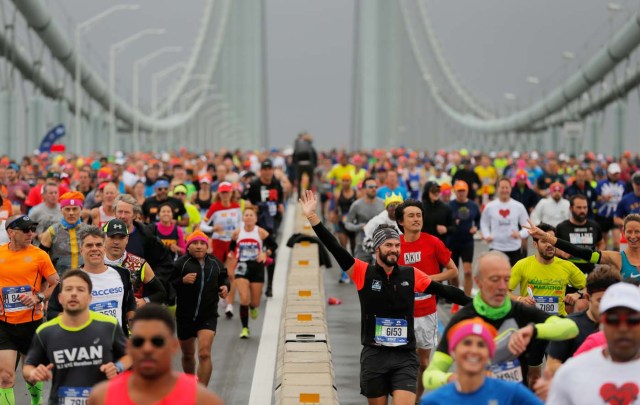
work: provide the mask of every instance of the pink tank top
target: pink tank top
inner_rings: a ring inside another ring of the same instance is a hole
[[[196,405],[197,380],[195,376],[183,373],[180,373],[175,385],[167,396],[153,405]],[[130,398],[128,394],[128,381],[131,375],[131,371],[126,371],[109,382],[105,401],[105,405],[136,405]]]

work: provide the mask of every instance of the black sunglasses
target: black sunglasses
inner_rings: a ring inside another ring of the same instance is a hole
[[[159,187],[155,189],[158,191],[165,191],[169,189],[165,187],[164,187]]]
[[[37,227],[36,226],[32,226],[25,229],[19,228],[15,228],[15,229],[20,231],[24,233],[28,233],[30,232],[35,233],[37,231]]]
[[[175,192],[174,195],[186,195],[186,193],[182,192]]]
[[[629,315],[607,314],[602,315],[603,323],[614,326],[619,326],[624,321],[628,326],[632,327],[640,325],[640,313],[636,313]]]
[[[142,347],[148,339],[155,348],[161,348],[165,345],[166,341],[164,337],[160,336],[154,336],[149,339],[143,337],[137,336],[131,336],[130,340],[133,347],[138,348]]]

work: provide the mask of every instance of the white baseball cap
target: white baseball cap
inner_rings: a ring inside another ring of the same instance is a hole
[[[621,173],[621,168],[619,164],[617,163],[611,163],[608,167],[607,171],[608,171],[609,174],[612,174]]]
[[[607,288],[600,302],[600,312],[603,313],[615,307],[622,307],[631,309],[640,313],[640,288],[630,283],[619,282]]]

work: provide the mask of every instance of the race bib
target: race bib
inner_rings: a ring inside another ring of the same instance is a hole
[[[553,315],[557,315],[559,310],[559,297],[555,296],[533,296],[537,307],[541,310],[545,312]]]
[[[277,203],[273,201],[268,201],[267,203],[269,215],[272,216],[276,216],[277,212]]]
[[[96,312],[106,315],[111,316],[117,319],[118,302],[114,300],[110,301],[100,302],[93,303],[89,305],[90,310]]]
[[[92,388],[84,387],[60,387],[58,391],[58,405],[86,405]]]
[[[247,272],[248,268],[246,263],[239,262],[235,270],[235,275],[238,276],[245,276]]]
[[[259,250],[258,246],[254,245],[240,245],[239,250],[239,260],[242,261],[252,261],[257,259],[259,254]]]
[[[500,363],[490,365],[490,370],[497,379],[508,381],[517,382],[523,382],[522,370],[518,359],[514,359],[513,361],[508,361]]]
[[[395,347],[396,346],[406,345],[408,341],[408,327],[407,320],[403,319],[383,318],[376,318],[375,339],[376,343],[385,346]]]
[[[22,286],[10,287],[2,287],[3,304],[5,312],[15,312],[32,309],[30,307],[22,303],[19,297],[23,294],[31,294],[31,287],[27,285]]]

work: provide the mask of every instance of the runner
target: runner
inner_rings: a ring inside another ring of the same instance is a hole
[[[451,257],[451,253],[439,239],[427,233],[421,231],[423,224],[423,207],[421,202],[416,200],[408,200],[397,206],[395,214],[398,227],[403,234],[400,238],[400,248],[401,254],[398,259],[398,264],[402,266],[411,266],[425,273],[433,281],[442,282],[458,277],[458,270]],[[420,377],[428,366],[431,352],[437,346],[438,320],[435,296],[418,292],[415,294],[414,313],[414,324],[416,343],[416,350],[419,361],[419,369],[417,389],[417,398],[421,397],[424,390]]]
[[[40,249],[31,244],[38,224],[25,215],[11,216],[6,222],[6,230],[10,240],[8,244],[0,246],[0,287],[2,291],[2,309],[0,316],[0,395],[2,405],[15,405],[13,388],[15,379],[15,369],[18,363],[18,352],[24,360],[35,332],[42,322],[43,312],[43,304],[49,300],[54,289],[58,283],[59,277],[48,255]],[[27,382],[27,389],[31,397],[31,405],[40,403],[42,383],[31,385]],[[42,289],[45,279],[48,287]]]
[[[615,213],[618,205],[625,192],[625,183],[620,180],[621,169],[619,163],[611,163],[607,169],[607,178],[598,182],[596,189],[597,199],[595,220],[599,225],[606,239],[610,231],[611,234],[613,250],[620,251],[620,229],[614,222]]]
[[[185,207],[181,200],[168,195],[169,185],[169,181],[165,178],[159,178],[154,185],[155,194],[152,196],[146,199],[142,206],[142,213],[147,223],[155,223],[159,221],[159,206],[163,203],[168,202],[173,209],[173,219],[175,219],[180,226],[189,226],[189,219]]]
[[[200,225],[200,229],[207,234],[211,234],[211,242],[212,254],[222,263],[226,263],[229,252],[233,233],[242,226],[242,211],[239,201],[239,194],[231,183],[227,182],[222,182],[219,186],[212,203],[203,220]],[[235,296],[234,271],[228,275],[231,286],[231,289],[226,299],[225,315],[229,319],[233,317],[233,304]],[[227,268],[232,268],[228,264]]]
[[[606,264],[614,266],[621,271],[622,278],[640,278],[640,214],[630,214],[625,219],[623,225],[623,231],[628,244],[627,249],[621,252],[615,251],[595,251],[579,247],[566,241],[544,232],[530,223],[529,234],[542,239],[565,252],[570,254],[592,264]]]
[[[510,295],[512,300],[534,306],[552,315],[568,316],[565,305],[570,306],[572,312],[578,300],[583,299],[583,293],[579,291],[570,294],[566,291],[568,284],[578,290],[582,290],[586,284],[586,276],[571,262],[555,257],[555,248],[549,243],[534,237],[533,247],[536,251],[535,255],[520,260],[513,267],[509,283]],[[530,347],[528,381],[528,386],[533,387],[537,379],[541,377],[543,360],[547,345],[547,341],[536,341]],[[542,223],[537,227],[548,234],[555,234],[555,228],[550,225]],[[519,296],[512,293],[519,284],[520,288]]]
[[[430,280],[426,274],[412,267],[398,266],[400,236],[394,227],[380,226],[374,234],[374,241],[376,264],[368,264],[349,255],[324,226],[316,215],[317,199],[313,192],[307,191],[300,200],[304,215],[309,221],[318,237],[353,281],[358,291],[362,313],[361,338],[362,346],[360,380],[361,394],[368,398],[369,405],[386,403],[389,395],[393,395],[393,401],[395,405],[414,404],[419,363],[415,351],[416,347],[414,329],[414,292],[438,295],[464,305],[469,299],[458,288],[446,286]]]
[[[84,197],[80,192],[69,192],[62,195],[59,200],[63,218],[60,222],[50,226],[47,230],[40,235],[40,247],[49,254],[58,274],[62,275],[66,270],[78,268],[82,265],[83,260],[80,254],[80,241],[79,234],[90,226],[82,222],[80,215],[83,207]]]
[[[555,226],[561,222],[569,218],[570,214],[570,205],[569,201],[563,198],[564,186],[558,182],[554,182],[549,188],[549,195],[545,198],[540,200],[536,205],[534,209],[531,213],[531,219],[535,224],[542,223],[546,223]]]
[[[499,251],[489,251],[480,256],[474,280],[479,290],[472,303],[455,313],[448,324],[441,340],[428,368],[423,377],[423,382],[426,389],[432,390],[456,379],[456,374],[448,371],[453,363],[449,350],[448,331],[462,320],[474,318],[478,316],[498,330],[498,339],[496,343],[496,352],[490,367],[493,376],[499,379],[520,382],[527,381],[528,366],[528,345],[533,339],[562,340],[575,337],[578,332],[576,324],[570,320],[551,315],[535,307],[509,300],[509,282],[511,274],[511,268],[508,256]]]
[[[376,197],[377,183],[373,177],[367,177],[363,183],[363,196],[354,202],[349,209],[346,220],[344,223],[345,227],[348,231],[355,232],[355,249],[354,256],[362,261],[367,262],[371,262],[371,254],[365,249],[363,244],[364,238],[364,229],[367,223],[385,209],[384,201]]]
[[[442,185],[435,182],[427,182],[424,187],[425,191],[423,195],[422,203],[425,214],[423,227],[422,231],[430,234],[436,237],[445,244],[448,237],[456,232],[457,227],[452,214],[452,210],[448,203],[443,202],[440,198],[441,190]]]
[[[34,384],[52,379],[49,401],[49,405],[66,404],[84,404],[93,386],[101,381],[113,378],[131,364],[129,358],[125,356],[126,339],[116,320],[112,317],[88,310],[91,301],[92,283],[88,274],[80,270],[69,270],[62,277],[60,284],[61,288],[58,297],[63,310],[60,316],[43,324],[37,329],[22,370],[25,380]]]
[[[496,250],[505,253],[509,258],[512,266],[522,258],[522,244],[521,239],[525,239],[528,235],[527,230],[520,227],[527,225],[528,215],[524,206],[511,198],[511,180],[503,176],[498,182],[497,198],[486,205],[481,218],[481,231],[483,239],[488,243],[491,250]]]
[[[466,295],[471,296],[473,283],[472,274],[472,264],[475,246],[474,236],[478,232],[481,216],[480,209],[476,203],[468,198],[468,193],[469,187],[464,181],[458,180],[453,187],[457,198],[449,203],[454,221],[457,226],[456,232],[452,234],[449,242],[449,246],[451,250],[451,257],[457,268],[462,260],[463,275],[463,288]],[[450,285],[459,286],[459,277],[455,277],[449,280]]]
[[[252,181],[248,189],[244,190],[242,197],[251,204],[258,207],[258,225],[269,232],[276,241],[278,232],[284,211],[284,193],[279,181],[274,178],[274,170],[272,160],[266,159],[261,164],[258,178]],[[275,260],[271,264],[267,265],[267,287],[265,293],[266,297],[272,297],[272,292],[273,276],[275,268]]]
[[[136,303],[136,307],[139,308],[150,302],[163,303],[166,298],[166,292],[162,282],[158,279],[147,261],[142,258],[125,251],[128,241],[128,231],[125,223],[118,219],[112,219],[102,229],[105,234],[105,253],[104,264],[111,266],[119,266],[128,269],[131,274],[131,282]]]
[[[172,253],[174,260],[181,256],[185,253],[185,242],[184,233],[181,227],[178,226],[173,219],[172,206],[169,202],[164,202],[158,206],[158,220],[155,224],[156,234],[158,237],[167,248]]]
[[[267,248],[269,233],[257,225],[257,213],[255,207],[246,207],[243,216],[243,226],[232,234],[232,239],[235,243],[235,253],[229,253],[229,268],[235,268],[235,289],[239,292],[240,302],[240,318],[242,326],[240,338],[247,339],[250,333],[248,325],[249,313],[252,319],[257,319],[264,280],[265,262],[272,253],[271,249]]]
[[[44,201],[29,210],[29,217],[34,221],[39,223],[37,230],[38,235],[39,235],[51,226],[62,221],[63,217],[58,200],[59,200],[59,192],[57,184],[51,182],[43,184],[43,190],[42,195]]]
[[[154,234],[151,225],[148,226],[134,219],[142,213],[141,209],[134,197],[127,194],[121,195],[116,198],[114,202],[116,218],[121,220],[127,225],[128,235],[129,235],[126,247],[126,251],[144,259],[149,263],[155,274],[163,284],[167,295],[167,304],[174,304],[175,296],[175,292],[169,281],[173,272],[173,260],[170,252]]]
[[[102,190],[102,201],[100,206],[91,209],[90,215],[91,219],[91,224],[101,228],[111,219],[115,218],[115,214],[113,206],[114,201],[119,193],[116,184],[112,182],[107,182],[100,185],[100,189]]]
[[[588,218],[589,205],[588,199],[583,195],[577,194],[570,197],[570,218],[557,225],[556,232],[556,236],[561,239],[568,241],[578,246],[583,248],[603,250],[606,246],[600,227],[596,222]],[[556,255],[565,259],[572,261],[583,273],[588,274],[594,269],[594,265],[564,252],[557,250]]]
[[[604,349],[596,349],[569,360],[554,376],[547,404],[554,405],[577,404],[632,404],[637,402],[640,385],[638,378],[640,374],[640,289],[636,286],[625,283],[617,283],[607,289],[600,303],[601,321],[607,343]]]
[[[612,285],[623,280],[620,275],[616,270],[604,267],[601,267],[590,273],[587,279],[586,288],[587,292],[585,296],[588,301],[588,309],[581,312],[575,312],[567,317],[575,321],[579,329],[579,333],[575,338],[562,341],[558,341],[550,342],[547,348],[547,357],[545,370],[549,370],[552,376],[563,363],[569,359],[582,344],[588,336],[599,330],[600,318],[600,302],[606,290]]]
[[[128,335],[129,321],[132,317],[136,308],[136,303],[132,288],[129,270],[116,266],[109,266],[104,264],[105,252],[105,236],[101,229],[91,225],[80,235],[81,251],[84,262],[82,270],[88,274],[92,282],[92,301],[89,307],[90,310],[114,317],[121,326],[125,334]],[[64,311],[57,297],[61,291],[59,286],[54,291],[48,307],[47,316],[50,321]]]
[[[403,202],[402,196],[393,194],[384,200],[384,210],[367,222],[363,229],[364,233],[363,245],[368,252],[374,256],[375,256],[374,241],[374,233],[380,225],[388,225],[398,231],[399,231],[395,217],[396,208]]]
[[[172,282],[177,294],[176,316],[177,326],[177,333],[182,353],[182,364],[184,372],[191,374],[196,374],[196,338],[198,342],[198,366],[197,371],[198,381],[207,386],[212,375],[211,350],[216,332],[218,315],[217,311],[218,297],[225,298],[229,289],[228,279],[226,269],[214,256],[207,254],[209,242],[205,234],[200,231],[196,231],[187,237],[187,253],[175,262]]]
[[[486,377],[486,370],[495,354],[496,348],[495,340],[497,333],[496,329],[478,317],[460,322],[450,329],[447,336],[449,343],[449,351],[455,359],[458,378],[455,384],[449,384],[434,391],[422,398],[419,405],[439,405],[443,404],[474,405],[478,404],[523,405],[542,405],[541,401],[521,384]]]
[[[91,393],[87,405],[179,404],[184,405],[222,405],[223,401],[204,386],[193,376],[172,371],[171,366],[172,357],[177,353],[179,345],[175,335],[175,323],[169,312],[159,305],[151,304],[138,310],[133,320],[131,337],[127,342],[127,352],[131,357],[133,364],[132,370],[124,373],[110,381],[99,384]]]

